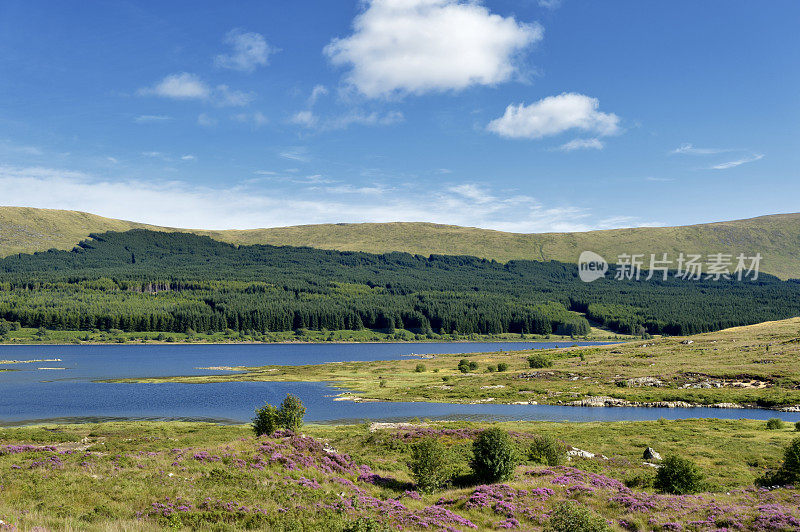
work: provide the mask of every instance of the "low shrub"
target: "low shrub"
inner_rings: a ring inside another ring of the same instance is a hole
[[[506,363],[498,363],[497,367],[497,371],[500,372],[504,372],[508,370],[508,364]]]
[[[492,483],[506,480],[512,477],[519,460],[512,440],[507,432],[499,428],[491,428],[482,431],[473,443],[473,457],[470,465],[477,479],[483,482]]]
[[[562,464],[566,458],[566,449],[564,445],[553,437],[549,435],[536,435],[528,448],[528,458],[532,463],[554,466]]]
[[[451,474],[449,452],[443,443],[436,438],[428,437],[420,440],[411,447],[411,458],[409,464],[411,475],[420,491],[429,493],[435,491],[443,486],[450,480]]]
[[[545,529],[547,532],[610,532],[611,529],[605,519],[583,506],[574,502],[563,502],[556,507],[551,514],[549,522]]]
[[[777,418],[770,418],[766,423],[766,429],[771,430],[780,430],[784,428],[784,423],[781,419]]]
[[[424,372],[426,371],[426,367],[425,365],[420,363],[421,364],[417,364],[415,368],[415,372],[420,373]]]
[[[687,459],[672,455],[665,458],[661,466],[657,471],[655,480],[652,486],[659,492],[679,495],[695,493],[703,490],[703,476],[695,464],[691,461]]]
[[[531,355],[527,358],[527,360],[530,368],[536,369],[547,368],[552,367],[553,363],[551,359],[545,355],[536,353]]]
[[[784,461],[779,469],[768,473],[756,480],[756,484],[762,486],[771,486],[800,485],[800,437],[791,440],[793,441],[784,449]]]

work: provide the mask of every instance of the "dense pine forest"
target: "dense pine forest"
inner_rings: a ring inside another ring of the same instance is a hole
[[[479,334],[514,333],[586,335],[590,325],[580,312],[595,322],[625,334],[690,334],[800,315],[800,281],[784,281],[762,274],[757,281],[619,281],[605,278],[586,285],[578,279],[576,266],[557,262],[512,261],[505,264],[473,257],[434,255],[427,257],[402,253],[376,254],[261,245],[235,246],[192,234],[132,230],[127,232],[94,235],[72,250],[16,255],[0,260],[0,319],[30,327],[71,330],[118,329],[127,331],[202,332],[224,331],[281,331],[307,329],[407,329],[424,334],[438,333]]]

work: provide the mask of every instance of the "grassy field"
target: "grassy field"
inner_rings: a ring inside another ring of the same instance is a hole
[[[462,342],[469,341],[492,342],[525,341],[625,341],[634,338],[628,335],[620,335],[610,331],[593,327],[589,336],[578,338],[568,336],[523,334],[508,333],[485,335],[477,334],[461,335],[457,334],[437,334],[423,335],[404,329],[396,329],[391,333],[384,330],[337,330],[333,331],[309,330],[287,331],[248,334],[235,332],[197,333],[192,334],[169,332],[127,332],[119,330],[105,331],[98,330],[92,331],[46,330],[25,327],[9,332],[8,337],[0,337],[0,345],[7,344],[97,344],[208,343],[218,344],[229,343],[275,343],[298,342],[312,343],[333,342]]]
[[[562,466],[537,466],[524,461],[506,484],[480,485],[470,478],[468,465],[473,437],[486,426],[461,422],[404,425],[306,425],[299,437],[284,433],[256,439],[248,426],[221,426],[212,424],[137,422],[0,428],[0,529],[15,530],[304,530],[348,531],[411,530],[493,530],[504,527],[538,531],[548,524],[550,512],[565,500],[585,507],[606,519],[614,530],[706,530],[711,529],[794,530],[800,516],[800,495],[795,489],[756,490],[753,479],[780,464],[782,448],[798,435],[792,428],[765,431],[764,422],[707,420],[661,421],[650,422],[570,423],[527,422],[498,425],[510,431],[522,456],[534,435],[549,435],[596,456],[574,457]],[[685,496],[656,495],[650,487],[655,469],[644,462],[641,454],[649,445],[664,455],[676,454],[694,460],[705,475],[705,493]],[[456,480],[437,493],[418,494],[407,465],[410,445],[425,435],[439,438],[449,450]]]
[[[506,262],[514,259],[575,261],[583,250],[594,250],[612,262],[619,253],[668,253],[674,258],[680,253],[741,253],[762,255],[761,271],[783,278],[800,278],[800,214],[782,214],[735,221],[664,228],[638,228],[572,233],[520,234],[474,228],[423,223],[326,224],[263,229],[217,231],[197,229],[185,230],[235,244],[272,244],[379,253],[397,251],[426,255],[432,254],[469,255]],[[10,207],[0,207],[0,257],[15,253],[28,253],[52,248],[69,249],[93,232],[120,231],[136,228],[172,231],[176,229],[111,219],[80,212]]]
[[[786,320],[736,328],[684,338],[674,337],[640,341],[616,345],[568,348],[538,351],[552,362],[552,367],[531,369],[527,358],[532,351],[499,352],[469,355],[439,355],[427,360],[348,362],[301,366],[268,366],[256,368],[239,368],[245,374],[145,379],[136,382],[188,382],[192,383],[238,381],[327,381],[354,392],[342,394],[344,398],[355,400],[521,403],[560,404],[614,404],[676,402],[707,405],[731,403],[767,407],[783,407],[800,404],[800,317]],[[457,366],[462,359],[477,363],[477,369],[461,372]],[[500,364],[507,364],[506,371],[497,371]]]

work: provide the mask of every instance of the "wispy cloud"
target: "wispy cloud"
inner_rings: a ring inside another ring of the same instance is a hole
[[[153,86],[152,87],[139,89],[138,94],[144,96],[150,95],[173,99],[194,99],[201,100],[206,99],[210,96],[211,90],[206,83],[201,80],[197,75],[185,72],[181,72],[167,76]]]
[[[221,54],[216,56],[214,62],[216,66],[246,72],[253,72],[257,67],[267,65],[270,55],[278,51],[278,49],[269,45],[263,35],[253,32],[246,32],[240,29],[234,29],[227,33],[223,41],[233,49],[230,54]]]
[[[757,161],[765,157],[763,154],[754,154],[754,155],[718,164],[712,166],[708,169],[723,170],[733,168],[745,164]]]
[[[589,139],[575,139],[563,144],[556,149],[567,152],[578,150],[587,149],[603,150],[604,146],[603,142],[596,138]]]
[[[710,148],[699,148],[690,143],[685,143],[670,152],[672,154],[706,155],[710,155],[723,153],[733,151],[732,149]]]
[[[305,110],[297,113],[291,117],[290,122],[294,124],[319,131],[324,131],[341,130],[346,129],[352,125],[371,126],[385,126],[397,124],[402,122],[406,119],[400,111],[391,111],[384,113],[374,112],[366,113],[358,110],[354,110],[344,114],[336,116],[319,117],[312,110]]]
[[[251,92],[246,92],[232,89],[227,85],[221,84],[213,88],[195,74],[184,72],[168,75],[153,86],[139,89],[136,93],[141,96],[153,96],[178,100],[190,100],[205,101],[221,107],[230,106],[246,106],[254,100],[256,95]]]
[[[655,182],[670,182],[674,181],[674,178],[657,177],[649,176],[645,178],[646,181]]]
[[[134,118],[134,122],[139,124],[163,122],[172,120],[172,117],[165,115],[140,115]]]
[[[291,147],[281,151],[278,155],[285,159],[302,162],[306,162],[309,160],[308,151],[307,147],[300,146],[295,147]]]
[[[240,113],[232,116],[232,120],[245,124],[249,124],[256,128],[263,126],[269,123],[269,118],[261,112],[255,112],[253,113]]]
[[[205,127],[212,127],[218,124],[218,120],[212,117],[205,113],[202,113],[198,116],[197,121],[198,125]]]
[[[196,155],[188,154],[186,155],[181,156],[181,160],[186,161],[196,161],[197,159]]]
[[[416,221],[472,226],[519,232],[570,231],[647,224],[631,217],[609,217],[598,221],[589,210],[568,206],[545,206],[529,196],[501,194],[482,183],[453,184],[432,190],[412,184],[399,184],[391,188],[378,184],[320,187],[323,177],[308,176],[308,183],[288,182],[281,186],[241,183],[228,187],[203,186],[182,181],[110,180],[75,171],[35,167],[0,167],[0,187],[8,204],[14,205],[87,211],[110,217],[129,219],[160,225],[217,229],[268,227],[314,223]]]

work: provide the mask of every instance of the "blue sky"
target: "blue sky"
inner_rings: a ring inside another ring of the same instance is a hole
[[[330,222],[427,221],[523,232],[561,231],[646,225],[679,225],[797,211],[800,194],[800,40],[797,36],[800,3],[792,1],[615,2],[536,0],[465,2],[451,0],[292,1],[190,2],[4,0],[0,5],[0,204],[84,210],[108,216],[182,227],[245,228]]]

